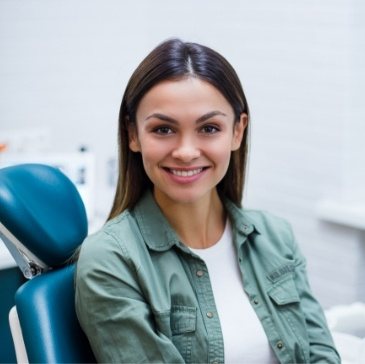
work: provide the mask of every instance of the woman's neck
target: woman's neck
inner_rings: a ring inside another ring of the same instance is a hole
[[[222,203],[215,189],[210,195],[198,201],[191,203],[177,203],[171,200],[155,194],[156,200],[163,213],[184,244],[192,248],[201,249],[207,248],[214,245],[220,238],[224,231],[226,219],[226,214]]]

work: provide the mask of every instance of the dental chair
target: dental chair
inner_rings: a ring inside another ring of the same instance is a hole
[[[55,168],[39,164],[23,164],[0,169],[0,236],[28,281],[19,288],[15,296],[15,304],[10,313],[10,324],[18,363],[88,363],[95,362],[88,340],[79,326],[74,307],[74,277],[75,266],[70,259],[87,234],[87,220],[84,206],[76,187],[62,172]]]

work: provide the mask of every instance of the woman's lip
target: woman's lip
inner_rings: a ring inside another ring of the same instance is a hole
[[[210,168],[207,166],[198,166],[196,167],[188,167],[190,168],[184,167],[161,167],[164,169],[172,173],[198,173],[205,169]]]
[[[185,170],[187,171],[202,168],[200,169],[208,168],[208,166],[193,166],[189,167],[173,166],[162,166],[162,168],[168,169],[181,170]]]

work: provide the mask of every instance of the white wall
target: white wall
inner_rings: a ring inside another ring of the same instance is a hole
[[[252,113],[252,141],[249,180],[246,193],[247,205],[272,211],[291,220],[301,246],[308,259],[309,272],[314,289],[324,306],[365,299],[364,284],[365,239],[358,230],[321,221],[316,214],[316,206],[321,199],[347,196],[354,201],[363,191],[361,178],[365,179],[362,164],[365,155],[362,140],[365,111],[362,101],[364,86],[364,31],[365,7],[360,0],[311,0],[303,2],[290,0],[182,1],[101,1],[0,0],[0,130],[33,127],[48,127],[51,132],[52,151],[75,151],[80,144],[86,144],[95,153],[97,160],[96,202],[100,215],[105,216],[111,203],[112,191],[107,182],[107,161],[116,155],[117,116],[122,93],[131,73],[147,52],[164,39],[174,36],[208,45],[222,53],[235,67],[242,80]]]

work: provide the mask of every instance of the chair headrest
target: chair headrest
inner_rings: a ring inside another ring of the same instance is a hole
[[[40,164],[22,164],[0,169],[0,223],[12,234],[33,254],[48,266],[53,267],[64,263],[73,253],[87,235],[87,220],[85,208],[81,198],[74,184],[58,169]]]

